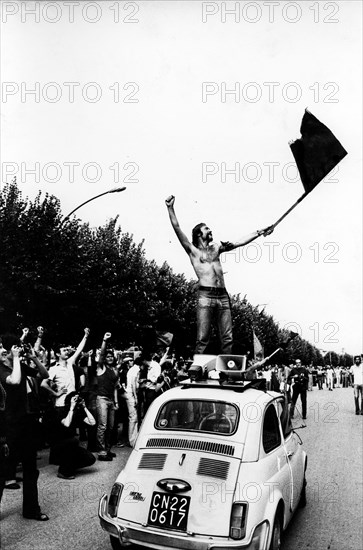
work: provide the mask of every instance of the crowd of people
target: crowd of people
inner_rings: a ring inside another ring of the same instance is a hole
[[[257,376],[260,378],[265,378],[267,389],[286,393],[291,404],[290,417],[294,418],[295,406],[299,395],[302,407],[302,418],[306,420],[307,412],[307,391],[313,391],[313,388],[317,386],[319,390],[327,389],[329,392],[336,388],[344,388],[353,387],[354,391],[355,411],[356,414],[363,414],[363,400],[362,396],[363,378],[363,368],[361,356],[355,356],[353,366],[338,366],[334,367],[330,365],[322,366],[309,365],[308,367],[303,366],[300,359],[296,359],[295,363],[288,366],[282,365],[271,365],[259,370]]]
[[[57,476],[62,479],[73,480],[79,469],[93,465],[97,457],[101,461],[112,461],[116,455],[112,450],[113,446],[134,446],[140,424],[151,402],[162,392],[178,384],[187,377],[188,361],[169,353],[168,347],[163,354],[133,346],[129,350],[121,352],[111,346],[111,333],[105,332],[100,349],[85,351],[90,331],[85,327],[83,337],[76,349],[68,344],[61,344],[51,350],[46,350],[42,344],[44,328],[38,326],[36,342],[29,342],[29,330],[24,328],[21,337],[2,337],[0,344],[0,500],[4,489],[20,489],[17,467],[21,462],[23,474],[23,517],[46,522],[50,518],[41,511],[38,500],[37,480],[39,475],[37,467],[37,453],[39,449],[49,448],[49,463],[58,465]]]
[[[37,481],[39,474],[37,467],[37,452],[43,448],[49,448],[49,462],[58,466],[57,477],[72,481],[80,468],[91,466],[97,459],[108,463],[116,456],[111,447],[134,446],[142,419],[153,400],[161,393],[179,384],[187,378],[191,359],[178,358],[167,349],[164,353],[134,346],[125,351],[115,350],[111,343],[111,332],[105,332],[100,348],[85,351],[90,332],[86,327],[78,347],[62,344],[49,351],[43,347],[44,328],[38,327],[35,343],[29,342],[29,330],[24,328],[20,339],[5,337],[0,341],[0,500],[4,489],[20,489],[17,466],[22,463],[23,499],[23,517],[44,522],[50,518],[41,511],[38,499]],[[303,418],[306,418],[306,392],[317,386],[320,391],[325,386],[330,391],[337,387],[353,386],[357,414],[363,414],[361,357],[356,355],[353,367],[304,367],[299,359],[289,366],[274,364],[266,367],[263,360],[259,368],[252,367],[254,377],[266,379],[266,389],[285,392],[291,403],[291,415],[293,418],[297,398],[301,398]]]
[[[316,385],[319,390],[326,389],[331,391],[335,388],[347,388],[354,385],[354,377],[352,367],[342,366],[333,367],[329,365],[325,366],[315,366],[311,365],[306,367],[307,373],[307,390],[311,392]],[[279,388],[281,384],[284,384],[290,371],[294,367],[293,363],[288,366],[275,364],[271,366],[266,367],[259,372],[259,377],[265,377],[270,388],[274,387],[275,390]]]

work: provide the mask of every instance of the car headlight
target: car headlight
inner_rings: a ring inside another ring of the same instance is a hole
[[[118,504],[123,490],[124,485],[117,483],[115,483],[112,488],[108,502],[108,515],[111,517],[116,517],[117,513]]]
[[[247,503],[235,502],[232,507],[230,523],[230,537],[235,540],[241,539],[245,537],[246,531],[247,509],[248,506]]]

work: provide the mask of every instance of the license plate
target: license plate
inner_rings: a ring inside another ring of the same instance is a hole
[[[157,492],[153,492],[153,493],[148,520],[148,525],[155,526],[167,529],[175,529],[183,531],[187,530],[188,510],[189,512],[190,497],[172,494]]]

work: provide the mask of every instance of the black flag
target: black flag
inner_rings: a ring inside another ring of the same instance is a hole
[[[289,331],[289,333],[285,335],[282,342],[279,343],[280,348],[285,351],[292,340],[296,338],[299,334],[295,332],[291,331]]]
[[[290,144],[291,149],[295,159],[306,194],[311,192],[312,190],[347,154],[347,152],[331,131],[313,115],[307,110],[305,110],[300,129],[301,137]]]

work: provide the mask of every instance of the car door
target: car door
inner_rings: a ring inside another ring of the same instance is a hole
[[[288,518],[291,505],[292,493],[292,474],[281,429],[281,424],[278,409],[275,401],[267,405],[264,416],[262,430],[262,451],[266,457],[261,460],[269,459],[270,463],[270,472],[269,479],[264,482],[269,484],[273,494],[270,493],[270,502],[272,497],[272,501],[277,503],[277,500],[281,494],[285,503],[285,508]],[[278,492],[274,492],[277,488]]]
[[[285,448],[287,463],[289,467],[291,480],[290,493],[290,510],[294,511],[298,504],[303,484],[304,472],[304,467],[300,445],[298,437],[293,431],[289,414],[289,406],[287,399],[283,398],[278,399],[276,403],[281,426],[284,448]]]

